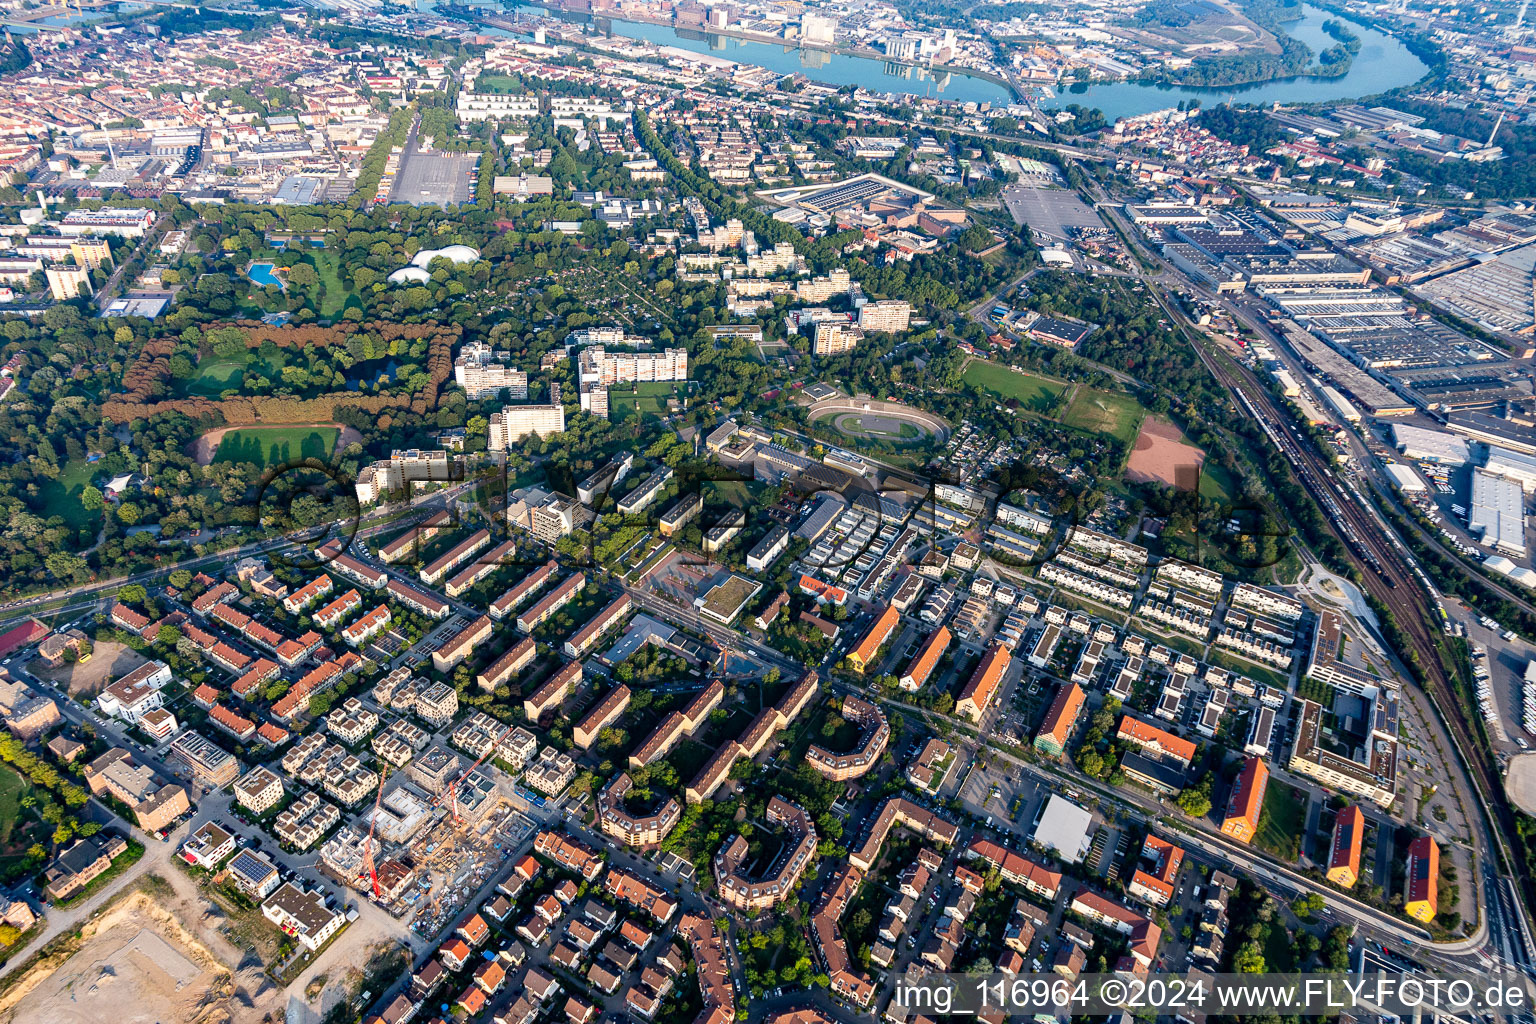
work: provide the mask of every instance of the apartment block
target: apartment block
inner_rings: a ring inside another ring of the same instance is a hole
[[[171,744],[167,751],[167,757],[180,762],[189,770],[197,781],[216,789],[229,785],[239,776],[241,768],[240,763],[235,757],[194,731],[188,730],[181,733]]]
[[[255,766],[237,781],[234,787],[234,794],[238,802],[253,813],[260,814],[277,805],[283,798],[285,791],[281,778],[264,766]]]

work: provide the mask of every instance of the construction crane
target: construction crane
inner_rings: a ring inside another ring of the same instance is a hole
[[[364,850],[362,867],[369,877],[373,894],[376,900],[382,898],[382,891],[378,881],[374,853],[375,834],[380,803],[388,771],[387,767],[381,767],[372,815],[370,817],[370,826]]]
[[[432,806],[437,807],[446,799],[452,800],[451,807],[455,822],[460,821],[460,815],[458,810],[457,793],[458,786],[483,763],[498,746],[505,737],[515,730],[517,725],[513,724],[506,727],[477,759],[434,800]]]
[[[740,655],[727,646],[722,646],[719,652],[719,656],[717,660],[718,672],[721,676],[726,676],[730,674],[730,666],[732,657],[735,656],[739,659]]]

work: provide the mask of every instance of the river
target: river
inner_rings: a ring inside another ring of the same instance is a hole
[[[1346,75],[1332,78],[1304,76],[1239,86],[1202,88],[1155,85],[1136,82],[1117,82],[1066,87],[1044,105],[1051,108],[1074,104],[1100,109],[1108,121],[1175,106],[1181,101],[1198,100],[1202,106],[1214,106],[1225,102],[1260,105],[1313,103],[1370,96],[1416,82],[1429,68],[1394,36],[1345,18],[1362,43]],[[1337,42],[1323,31],[1322,24],[1336,14],[1304,4],[1304,17],[1284,25],[1285,31],[1308,46],[1316,56]]]
[[[1345,17],[1362,44],[1345,76],[1332,77],[1301,76],[1240,86],[1201,88],[1128,82],[1109,82],[1065,87],[1042,106],[1053,108],[1074,104],[1099,108],[1109,121],[1178,105],[1179,100],[1197,100],[1205,107],[1227,102],[1261,105],[1309,103],[1371,96],[1417,81],[1429,69],[1395,37]],[[598,21],[610,34],[764,67],[782,74],[802,74],[811,81],[834,86],[859,86],[872,91],[1006,105],[1013,100],[1008,88],[992,81],[959,73],[948,74],[872,59],[619,19]],[[1333,13],[1305,4],[1302,18],[1284,24],[1285,31],[1318,54],[1337,43],[1321,27]],[[508,4],[508,10],[594,25],[589,17],[536,6]],[[434,0],[418,0],[420,6],[430,9]]]
[[[959,73],[934,73],[927,69],[866,58],[676,28],[617,19],[601,21],[611,34],[758,66],[786,75],[802,74],[809,80],[832,86],[857,86],[876,92],[1005,105],[1013,101],[1009,88],[992,81]],[[508,8],[536,14],[562,16],[561,12],[531,6]],[[564,14],[565,18],[587,23],[586,17]]]

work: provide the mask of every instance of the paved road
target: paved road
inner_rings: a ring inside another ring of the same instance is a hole
[[[987,747],[989,755],[1055,792],[1066,786],[1080,790],[1091,790],[1097,798],[1149,823],[1176,821],[1180,827],[1169,831],[1182,841],[1216,858],[1233,863],[1259,878],[1282,885],[1295,892],[1319,892],[1329,907],[1390,938],[1419,947],[1427,947],[1449,959],[1471,957],[1485,944],[1486,924],[1483,920],[1472,936],[1455,942],[1429,946],[1427,933],[1377,909],[1319,884],[1262,852],[1227,839],[1206,822],[1181,821],[1158,802],[1126,790],[1113,789],[1055,767],[1028,762],[996,747]],[[886,705],[905,714],[940,720],[945,719],[906,704],[881,698]]]
[[[1427,693],[1435,707],[1424,718],[1445,741],[1443,748],[1459,755],[1448,759],[1459,802],[1479,808],[1473,831],[1475,855],[1490,854],[1506,863],[1517,865],[1496,825],[1508,810],[1489,802],[1499,799],[1496,780],[1480,785],[1487,766],[1464,754],[1464,745],[1452,735],[1455,728],[1466,729],[1465,723],[1445,717],[1460,713],[1453,695]],[[1110,217],[1156,270],[1152,273],[1138,271],[1170,320],[1189,332],[1199,355],[1219,381],[1224,375],[1181,312],[1166,301],[1161,290],[1172,281],[1225,307],[1231,316],[1257,330],[1261,337],[1275,338],[1273,330],[1242,303],[1222,297],[1210,297],[1167,262],[1141,244],[1138,236],[1117,210],[1109,209]],[[1432,630],[1420,619],[1411,593],[1417,585],[1408,571],[1402,572],[1405,589],[1387,591],[1367,572],[1365,577],[1388,607],[1399,606],[1398,617],[1413,639],[1429,652],[1422,658],[1427,676],[1436,681],[1440,668],[1433,649],[1438,643],[1438,630]],[[1377,552],[1390,568],[1399,557],[1412,564],[1391,526],[1383,521],[1377,510],[1361,498],[1361,515],[1353,515],[1352,487],[1337,489],[1351,521],[1364,535],[1375,529],[1396,544],[1396,548],[1383,545]],[[1310,463],[1298,452],[1284,451],[1305,478]],[[1488,914],[1499,914],[1501,908],[1485,906],[1478,916],[1480,936],[1485,932]],[[1255,410],[1270,403],[1266,393],[1259,389],[1251,407]],[[1522,907],[1516,906],[1520,929],[1507,922],[1511,932],[1528,928]],[[1283,422],[1276,427],[1283,452],[1287,446]]]
[[[235,548],[209,553],[141,572],[94,581],[0,604],[0,631],[29,617],[31,610],[64,597],[80,596],[82,600],[53,611],[69,612],[94,607],[107,600],[125,585],[162,579],[177,569],[195,570],[209,566],[225,566],[246,557],[308,547],[312,543],[285,537],[246,543]],[[362,518],[357,537],[362,538],[396,527],[394,521],[380,522],[408,508],[420,508],[443,504],[475,486],[472,480],[450,488],[414,498],[407,504],[398,503],[377,508]]]
[[[48,905],[43,928],[26,945],[9,956],[6,963],[12,967],[19,966],[53,940],[75,929],[93,917],[122,892],[149,872],[166,873],[175,844],[171,842],[161,842],[130,825],[93,800],[92,806],[112,817],[115,826],[134,835],[147,848],[140,860],[84,901],[63,909]],[[177,834],[185,835],[185,826]]]
[[[96,294],[95,302],[99,310],[104,311],[116,296],[117,287],[129,262],[143,255],[144,251],[153,241],[157,240],[170,221],[169,214],[162,214],[152,226],[143,235],[128,258],[120,262]]]

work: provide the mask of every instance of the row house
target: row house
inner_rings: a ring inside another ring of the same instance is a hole
[[[358,647],[388,627],[392,620],[389,608],[384,605],[380,605],[342,630],[342,639],[351,646]]]

